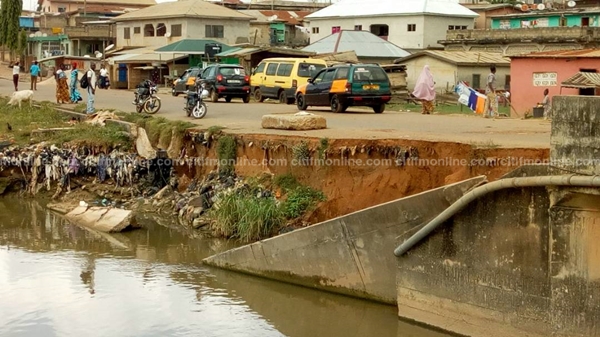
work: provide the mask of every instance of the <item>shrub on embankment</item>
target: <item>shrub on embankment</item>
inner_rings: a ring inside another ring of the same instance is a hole
[[[244,187],[227,192],[220,196],[208,215],[212,222],[212,228],[215,234],[229,238],[234,238],[244,242],[255,241],[270,237],[287,225],[292,225],[320,202],[327,200],[322,192],[300,184],[291,174],[277,176],[272,180],[249,180]]]

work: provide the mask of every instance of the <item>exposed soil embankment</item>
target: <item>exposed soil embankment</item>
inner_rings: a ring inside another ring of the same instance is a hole
[[[487,175],[489,180],[494,180],[528,161],[545,160],[550,156],[548,149],[516,149],[494,148],[493,144],[481,145],[403,140],[335,140],[279,136],[251,135],[234,135],[237,145],[235,171],[242,176],[255,176],[267,172],[274,175],[293,174],[301,183],[323,191],[327,198],[313,213],[309,220],[312,224],[403,197],[480,175]],[[212,132],[192,133],[181,142],[184,147],[180,156],[186,164],[177,166],[178,175],[185,176],[179,188],[185,188],[185,182],[206,174],[217,167],[216,163],[231,159],[220,153]],[[194,158],[200,161],[192,164]]]

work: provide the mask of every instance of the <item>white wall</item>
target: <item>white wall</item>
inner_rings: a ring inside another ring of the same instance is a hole
[[[369,31],[372,24],[385,24],[389,26],[389,33],[388,40],[402,48],[409,49],[423,49],[429,46],[443,47],[436,42],[446,38],[446,32],[449,25],[466,25],[469,29],[473,28],[474,20],[471,18],[465,18],[434,16],[420,16],[371,17],[333,18],[317,19],[311,19],[308,25],[311,32],[310,39],[311,43],[315,42],[332,34],[332,27],[339,26],[344,30],[353,30],[356,25],[362,25],[362,30]],[[416,24],[416,31],[412,32],[408,31],[408,24]],[[312,34],[313,27],[319,27],[319,34]]]
[[[250,27],[248,20],[223,20],[190,18],[175,18],[173,19],[161,19],[126,22],[121,22],[117,23],[117,47],[129,46],[158,48],[187,38],[198,39],[210,39],[230,45],[235,44],[239,36],[248,40],[248,35]],[[171,32],[171,24],[182,24],[182,36],[176,37],[172,36],[168,38],[164,36],[144,37],[144,26],[149,23],[153,24],[155,29],[155,36],[158,23],[164,23],[167,27],[167,32]],[[205,37],[205,25],[224,25],[224,38]],[[124,39],[124,28],[130,27],[130,39]],[[134,34],[134,27],[140,27],[140,34]]]
[[[467,29],[474,29],[474,25],[475,19],[473,18],[450,17],[444,16],[425,16],[425,25],[427,29],[428,34],[426,34],[424,39],[423,44],[425,48],[430,47],[444,47],[437,42],[446,39],[446,34],[449,26],[467,26]]]

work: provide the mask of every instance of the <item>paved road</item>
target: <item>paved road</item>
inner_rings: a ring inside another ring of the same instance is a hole
[[[309,108],[309,112],[321,115],[327,119],[328,130],[304,131],[265,130],[261,128],[261,116],[267,114],[290,114],[298,112],[295,106],[273,103],[251,103],[245,104],[238,100],[231,102],[208,103],[208,115],[200,120],[186,117],[183,111],[184,96],[173,97],[166,90],[161,88],[160,96],[163,104],[160,112],[156,115],[175,120],[186,120],[206,128],[216,125],[226,127],[229,132],[244,133],[277,134],[335,138],[398,139],[407,139],[487,144],[491,142],[502,147],[541,148],[548,148],[550,140],[550,122],[538,120],[505,119],[491,120],[465,115],[423,115],[413,112],[388,111],[377,115],[370,110],[352,109],[342,114],[335,114],[326,109],[317,109]],[[131,103],[134,95],[130,90],[97,90],[96,101],[96,109],[114,108],[118,110],[131,112],[135,108]],[[34,98],[39,101],[55,101],[55,87],[52,79],[38,84],[38,89]],[[0,95],[8,96],[13,93],[12,83],[5,79],[0,79]],[[28,88],[30,84],[22,83],[21,88]],[[86,94],[82,93],[85,102]]]

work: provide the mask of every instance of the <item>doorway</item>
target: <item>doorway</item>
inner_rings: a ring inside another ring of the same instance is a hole
[[[582,17],[581,20],[581,26],[584,27],[588,27],[590,23],[590,18],[588,17]]]

